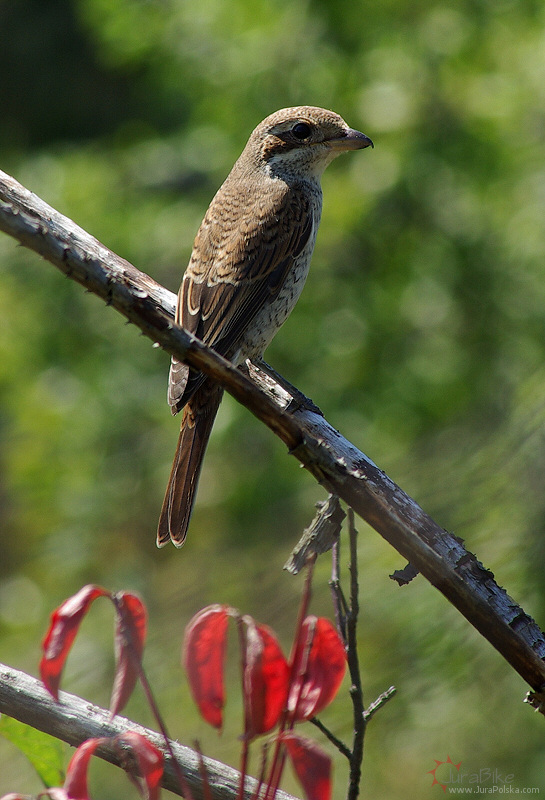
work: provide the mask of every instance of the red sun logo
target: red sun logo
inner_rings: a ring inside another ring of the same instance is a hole
[[[432,786],[438,784],[446,794],[446,785],[439,780],[437,778],[436,772],[439,767],[445,764],[449,764],[455,767],[456,770],[459,771],[462,762],[455,764],[451,759],[448,755],[446,761],[442,761],[434,759],[436,766],[425,774],[431,774],[433,777]]]

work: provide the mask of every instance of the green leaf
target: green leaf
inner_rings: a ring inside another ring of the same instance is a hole
[[[0,735],[15,745],[28,759],[47,788],[62,786],[64,779],[64,771],[63,767],[64,759],[63,747],[61,742],[48,734],[44,733],[3,714],[0,720]]]

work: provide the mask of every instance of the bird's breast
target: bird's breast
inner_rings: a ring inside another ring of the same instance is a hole
[[[321,202],[313,211],[312,217],[313,221],[312,228],[308,241],[301,253],[293,259],[293,264],[275,298],[264,304],[246,330],[238,350],[233,359],[237,363],[241,363],[248,358],[261,357],[279,329],[288,318],[299,298],[304,287],[309,270],[321,213]]]

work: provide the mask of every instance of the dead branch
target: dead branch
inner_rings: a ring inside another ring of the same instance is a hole
[[[58,704],[47,692],[40,681],[22,672],[0,664],[0,708],[2,713],[49,734],[75,747],[91,737],[114,737],[128,731],[135,731],[145,736],[160,749],[164,751],[164,741],[162,735],[120,716],[112,718],[110,712],[74,695],[60,691]],[[216,760],[204,757],[213,800],[232,800],[237,794],[240,778],[238,771]],[[198,752],[172,741],[172,750],[186,777],[187,782],[196,800],[203,800],[202,779]],[[174,767],[166,755],[163,787],[182,797]],[[96,755],[113,764],[122,767],[120,749],[106,743],[99,746]],[[254,779],[246,777],[246,797],[250,797],[257,784]],[[298,800],[285,792],[278,792],[277,800]]]

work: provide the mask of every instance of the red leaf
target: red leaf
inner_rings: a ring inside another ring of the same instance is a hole
[[[49,692],[57,701],[61,674],[69,652],[82,620],[94,600],[100,596],[109,596],[108,592],[100,587],[89,584],[63,603],[52,613],[50,625],[42,644],[43,655],[40,664],[40,673],[42,681]]]
[[[87,775],[89,762],[98,745],[107,740],[103,738],[94,738],[84,742],[78,747],[68,765],[64,788],[68,800],[89,800],[87,780]]]
[[[288,702],[288,707],[295,721],[306,720],[317,714],[331,702],[338,690],[346,671],[346,654],[343,642],[332,623],[327,619],[308,616],[303,622],[294,658],[293,677]]]
[[[213,605],[204,609],[192,618],[185,630],[183,647],[182,662],[187,674],[191,692],[203,718],[210,724],[218,729],[222,727],[222,711],[225,701],[223,674],[224,668],[228,614],[228,606]]]
[[[164,757],[162,752],[157,748],[146,738],[137,732],[132,731],[129,731],[117,737],[119,742],[124,743],[129,746],[137,761],[140,774],[144,780],[147,790],[147,796],[148,800],[158,800],[160,795],[160,785],[163,774]]]
[[[120,713],[130,697],[140,673],[141,663],[147,629],[147,614],[146,609],[141,600],[135,595],[122,592],[115,596],[114,600],[117,612],[115,638],[116,664],[115,676],[110,705],[110,709],[112,716]]]
[[[269,731],[276,725],[286,702],[288,686],[289,667],[278,642],[273,633],[267,626],[256,624],[252,618],[246,616],[242,619],[246,624],[246,642],[245,667],[243,679],[243,685],[245,712],[245,735],[250,738]]]
[[[325,752],[321,750],[315,742],[292,732],[285,732],[280,735],[287,749],[297,776],[302,786],[307,800],[331,800],[331,759]]]

